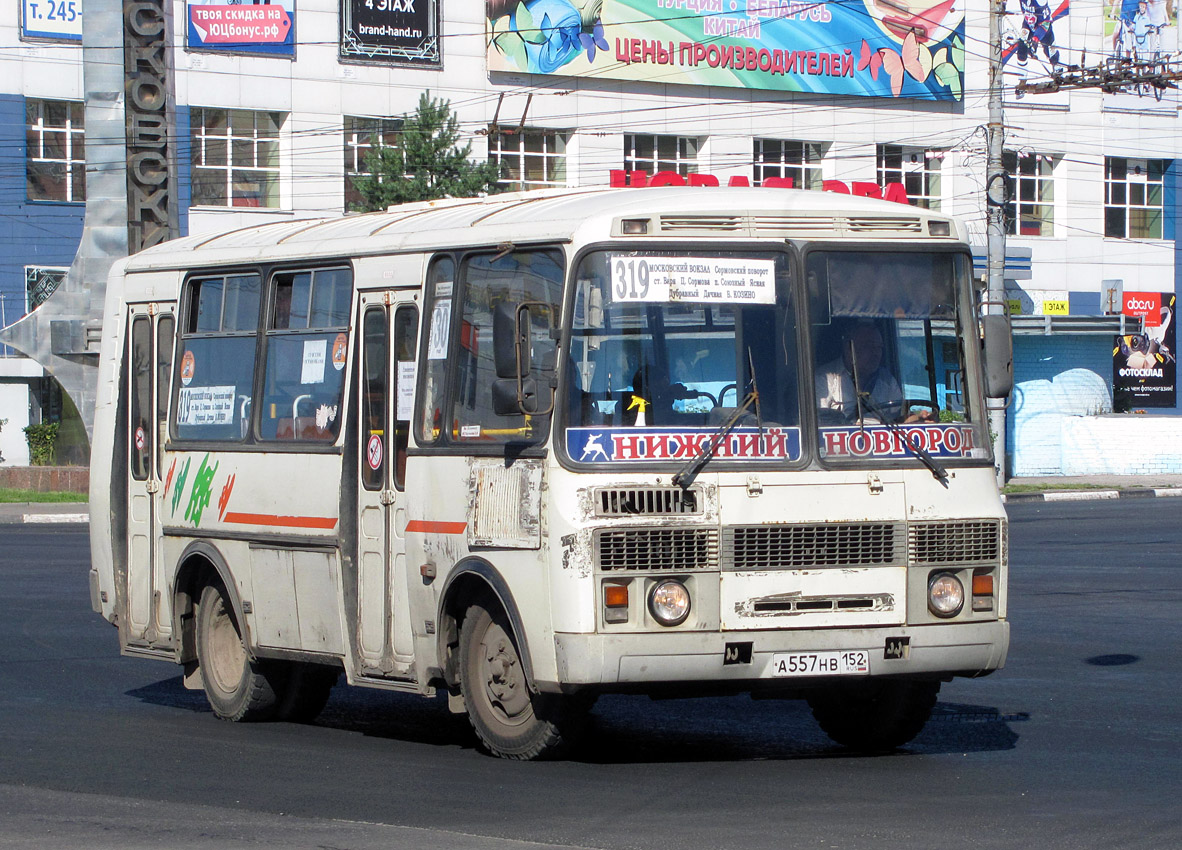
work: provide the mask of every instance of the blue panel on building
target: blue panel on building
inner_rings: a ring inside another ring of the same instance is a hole
[[[26,308],[25,267],[30,266],[53,267],[70,267],[81,239],[85,207],[84,203],[29,201],[26,195],[25,162],[26,158],[25,97],[0,93],[0,150],[5,151],[5,167],[0,170],[0,301],[3,324],[11,324],[23,316]]]
[[[1069,313],[1074,316],[1079,315],[1103,315],[1102,300],[1100,292],[1087,292],[1069,291]]]

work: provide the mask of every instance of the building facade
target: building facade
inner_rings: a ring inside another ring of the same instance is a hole
[[[254,223],[343,213],[359,203],[352,179],[366,170],[366,153],[376,144],[396,144],[400,118],[414,111],[422,91],[449,101],[476,156],[500,162],[505,185],[518,188],[606,185],[614,172],[674,172],[684,179],[764,183],[775,177],[806,189],[844,191],[901,182],[910,201],[966,219],[985,252],[988,4],[915,3],[908,18],[891,3],[810,4],[775,0],[486,0],[288,0],[256,6],[173,0],[168,12],[178,230],[198,235]],[[1075,62],[1131,53],[1166,61],[1177,52],[1177,22],[1169,15],[1151,44],[1137,44],[1134,26],[1107,2],[1014,3],[1002,29],[1007,83],[1005,165],[1011,181],[1007,296],[1016,317],[1016,396],[1008,428],[1014,475],[1063,471],[1062,450],[1030,438],[1028,417],[1070,396],[1086,415],[1112,410],[1114,335],[1139,331],[1139,319],[1120,317],[1122,292],[1175,293],[1179,276],[1177,91],[1142,84],[1111,94],[1092,88],[1017,96],[1017,83],[1038,80]],[[100,166],[84,156],[86,74],[79,23],[43,20],[43,5],[23,0],[0,21],[0,233],[0,324],[11,324],[40,303],[70,263],[81,237],[88,171]],[[19,425],[50,414],[44,374],[10,347],[0,351],[0,455],[20,463]],[[1055,379],[1080,368],[1096,377],[1086,384]]]

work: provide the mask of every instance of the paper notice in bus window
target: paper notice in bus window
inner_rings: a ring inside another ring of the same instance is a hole
[[[611,296],[615,302],[644,302],[667,303],[678,302],[744,304],[775,304],[775,261],[759,259],[658,256],[645,257],[612,255],[610,261],[612,279]]]
[[[406,421],[411,419],[413,412],[415,365],[414,361],[399,361],[397,365],[397,380],[396,419]]]
[[[179,391],[177,424],[194,426],[209,425],[225,425],[232,424],[234,420],[234,405],[236,390],[235,386],[212,386],[208,387],[182,387]]]
[[[430,333],[428,347],[428,360],[441,360],[447,358],[447,347],[450,329],[451,309],[451,298],[441,298],[436,301],[432,311]]]
[[[301,378],[301,384],[318,384],[324,382],[327,348],[327,340],[323,339],[316,340],[305,340],[303,344],[303,354]]]

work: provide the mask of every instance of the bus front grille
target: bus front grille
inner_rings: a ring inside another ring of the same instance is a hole
[[[642,529],[604,530],[597,533],[596,550],[599,569],[604,571],[681,570],[717,569],[719,561],[719,542],[717,529],[689,528],[648,528]]]
[[[726,569],[742,571],[903,565],[905,553],[903,547],[905,536],[899,526],[893,523],[832,523],[820,524],[741,526],[726,528],[723,541],[723,563]]]
[[[677,515],[696,514],[700,512],[699,491],[695,489],[685,490],[679,487],[628,487],[624,488],[604,488],[596,492],[595,506],[597,515],[606,517],[640,515]]]
[[[1000,522],[993,520],[978,520],[912,524],[909,529],[909,561],[914,564],[957,564],[998,563],[1001,552]]]

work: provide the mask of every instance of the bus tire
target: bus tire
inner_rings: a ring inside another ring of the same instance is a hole
[[[250,659],[232,603],[220,581],[205,586],[201,594],[196,626],[197,652],[204,690],[212,710],[218,718],[234,722],[267,720],[274,716],[277,706],[275,672]]]
[[[822,729],[832,740],[848,748],[868,753],[890,752],[912,740],[922,729],[931,715],[940,686],[940,681],[873,680],[818,690],[809,696],[808,701],[814,717]]]
[[[510,624],[498,606],[475,604],[467,609],[461,629],[459,662],[462,692],[470,722],[481,743],[493,755],[507,759],[530,760],[558,757],[568,751],[581,731],[586,714],[570,700],[558,695],[531,692]]]
[[[330,696],[331,691],[339,679],[339,671],[333,668],[307,663],[293,662],[287,665],[285,680],[281,687],[281,693],[277,705],[276,716],[279,720],[297,723],[310,723],[318,717],[324,708]]]

